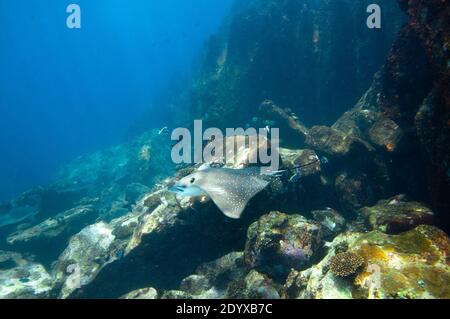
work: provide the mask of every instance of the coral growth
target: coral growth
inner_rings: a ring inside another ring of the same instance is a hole
[[[357,274],[361,269],[365,263],[364,258],[355,253],[351,252],[341,252],[334,256],[330,261],[330,269],[332,273],[336,276],[344,278],[352,276]]]

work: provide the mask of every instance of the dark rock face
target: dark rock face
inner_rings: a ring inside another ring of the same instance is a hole
[[[309,125],[320,124],[330,124],[352,105],[359,98],[370,83],[372,75],[382,66],[386,55],[404,18],[396,2],[389,0],[377,1],[383,7],[384,25],[381,30],[369,30],[366,25],[366,8],[372,1],[364,1],[259,0],[257,1],[239,1],[232,18],[224,28],[224,32],[211,40],[206,65],[200,78],[193,90],[192,111],[194,116],[203,118],[217,124],[225,118],[227,123],[242,125],[254,116],[258,107],[264,100],[269,99],[277,104],[291,109],[300,116],[302,121]]]
[[[447,213],[450,209],[450,199],[447,194],[450,186],[449,169],[448,164],[450,160],[449,92],[448,43],[449,32],[448,5],[439,1],[409,1],[401,0],[400,4],[409,16],[409,21],[399,34],[390,52],[384,68],[377,74],[371,87],[353,110],[346,113],[334,126],[337,129],[354,134],[369,141],[375,146],[385,151],[384,157],[389,161],[390,186],[398,193],[405,193],[417,199],[431,202],[434,210],[438,215],[443,213],[446,230],[450,228]]]
[[[359,171],[351,170],[348,172],[342,172],[336,176],[335,187],[337,195],[339,199],[340,205],[343,210],[348,213],[356,213],[358,209],[366,205],[373,203],[374,199],[374,190],[372,189],[372,185],[368,180],[367,175]]]

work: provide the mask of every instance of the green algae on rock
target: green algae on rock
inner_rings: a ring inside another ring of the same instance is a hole
[[[367,222],[373,230],[379,230],[391,234],[395,234],[412,229],[417,226],[423,224],[434,224],[434,215],[432,211],[423,204],[416,202],[408,202],[401,196],[397,196],[390,199],[379,201],[376,206],[361,208],[361,214],[366,218]]]
[[[448,259],[450,248],[450,240],[444,232],[432,226],[422,225],[414,229],[398,235],[390,235],[377,231],[373,231],[365,234],[359,233],[347,233],[339,235],[329,246],[329,253],[320,263],[302,272],[292,271],[285,286],[286,293],[292,297],[321,299],[336,298],[340,299],[361,298],[378,299],[407,297],[412,298],[450,298],[450,263]],[[362,271],[351,281],[339,279],[329,271],[330,262],[335,255],[336,248],[344,242],[348,246],[348,250],[364,258],[367,267]]]
[[[272,212],[262,217],[256,222],[251,225],[248,230],[245,252],[245,261],[249,266],[274,277],[284,276],[292,268],[299,269],[303,269],[311,265],[323,243],[323,234],[320,224],[316,222],[311,222],[302,216],[298,215],[288,215],[278,212]]]

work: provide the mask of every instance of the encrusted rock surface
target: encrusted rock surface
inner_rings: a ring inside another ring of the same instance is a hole
[[[158,297],[158,293],[156,289],[152,288],[142,288],[144,289],[139,289],[129,293],[121,297],[120,299],[146,299],[144,300],[153,299],[157,299]]]
[[[245,278],[249,271],[245,265],[242,252],[233,252],[214,261],[206,263],[198,267],[194,275],[189,276],[182,280],[179,290],[165,291],[163,298],[171,299],[180,296],[184,298],[195,299],[210,298],[215,299],[232,298],[230,289],[235,283],[240,282]]]
[[[391,234],[396,234],[413,229],[414,228],[419,225],[426,224],[433,224],[435,219],[434,214],[431,210],[422,204],[417,202],[406,202],[402,196],[397,196],[390,199],[381,201],[376,206],[362,208],[361,213],[366,219],[371,228],[371,229],[378,230]]]
[[[335,210],[331,208],[325,208],[327,209],[312,211],[311,213],[314,219],[319,222],[322,226],[323,238],[328,241],[328,240],[332,239],[337,235],[344,231],[346,226],[346,221],[344,217],[340,213]]]
[[[52,297],[53,279],[43,266],[34,262],[24,258],[21,254],[4,251],[0,251],[0,299],[24,299],[47,298]]]
[[[273,277],[279,277],[285,275],[291,268],[300,269],[305,269],[311,265],[318,253],[323,243],[323,236],[320,224],[311,222],[302,216],[298,215],[288,215],[278,212],[272,212],[262,217],[256,222],[250,226],[247,236],[247,240],[245,252],[245,262],[252,268],[254,268]]]
[[[362,157],[366,158],[370,157],[373,151],[373,147],[365,141],[355,136],[346,134],[342,132],[332,128],[324,126],[315,126],[310,129],[305,143],[312,148],[333,159],[341,159],[344,157],[348,159],[353,156],[352,160],[356,160],[356,157]]]
[[[450,247],[450,240],[444,232],[432,226],[420,226],[414,229],[399,235],[390,235],[377,231],[366,233],[345,233],[337,237],[333,242],[328,245],[329,253],[321,262],[309,269],[302,272],[292,271],[285,286],[285,293],[290,297],[323,299],[336,298],[340,299],[361,298],[433,298],[450,298],[450,264],[448,259]],[[365,266],[357,275],[350,278],[341,278],[330,271],[330,263],[334,255],[346,250],[364,258]]]
[[[78,289],[90,281],[91,278],[96,275],[103,265],[119,257],[110,255],[113,250],[111,248],[115,238],[110,227],[106,224],[102,222],[90,226],[84,229],[70,240],[69,244],[58,260],[54,268],[56,280],[62,285],[61,292],[59,298],[67,298],[74,290]]]

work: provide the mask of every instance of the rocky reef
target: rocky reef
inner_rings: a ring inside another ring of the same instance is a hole
[[[127,299],[270,298],[450,298],[449,224],[449,175],[448,18],[448,6],[441,1],[399,0],[400,7],[393,1],[381,1],[387,13],[393,15],[388,30],[399,33],[374,36],[361,30],[349,30],[361,10],[365,13],[366,1],[322,1],[320,5],[308,0],[239,1],[221,32],[210,40],[201,77],[193,84],[190,117],[200,116],[210,124],[277,126],[281,131],[280,157],[283,173],[273,178],[267,188],[250,201],[240,220],[226,218],[208,197],[185,198],[169,193],[167,188],[197,169],[199,165],[176,167],[170,164],[170,137],[150,131],[129,143],[79,158],[63,169],[54,184],[31,190],[0,207],[0,298],[120,298]],[[237,169],[248,167],[245,150],[224,165]],[[364,62],[383,38],[381,57],[368,66]],[[362,45],[356,47],[341,45],[344,34]],[[311,40],[301,42],[298,30],[306,30]],[[328,115],[320,120],[313,116],[325,109]],[[348,23],[335,28],[345,12]],[[339,66],[352,61],[350,70],[340,70]],[[409,16],[406,22],[400,8]],[[361,96],[355,107],[348,109]],[[370,69],[360,73],[364,65]],[[371,84],[370,77],[378,70]]]

